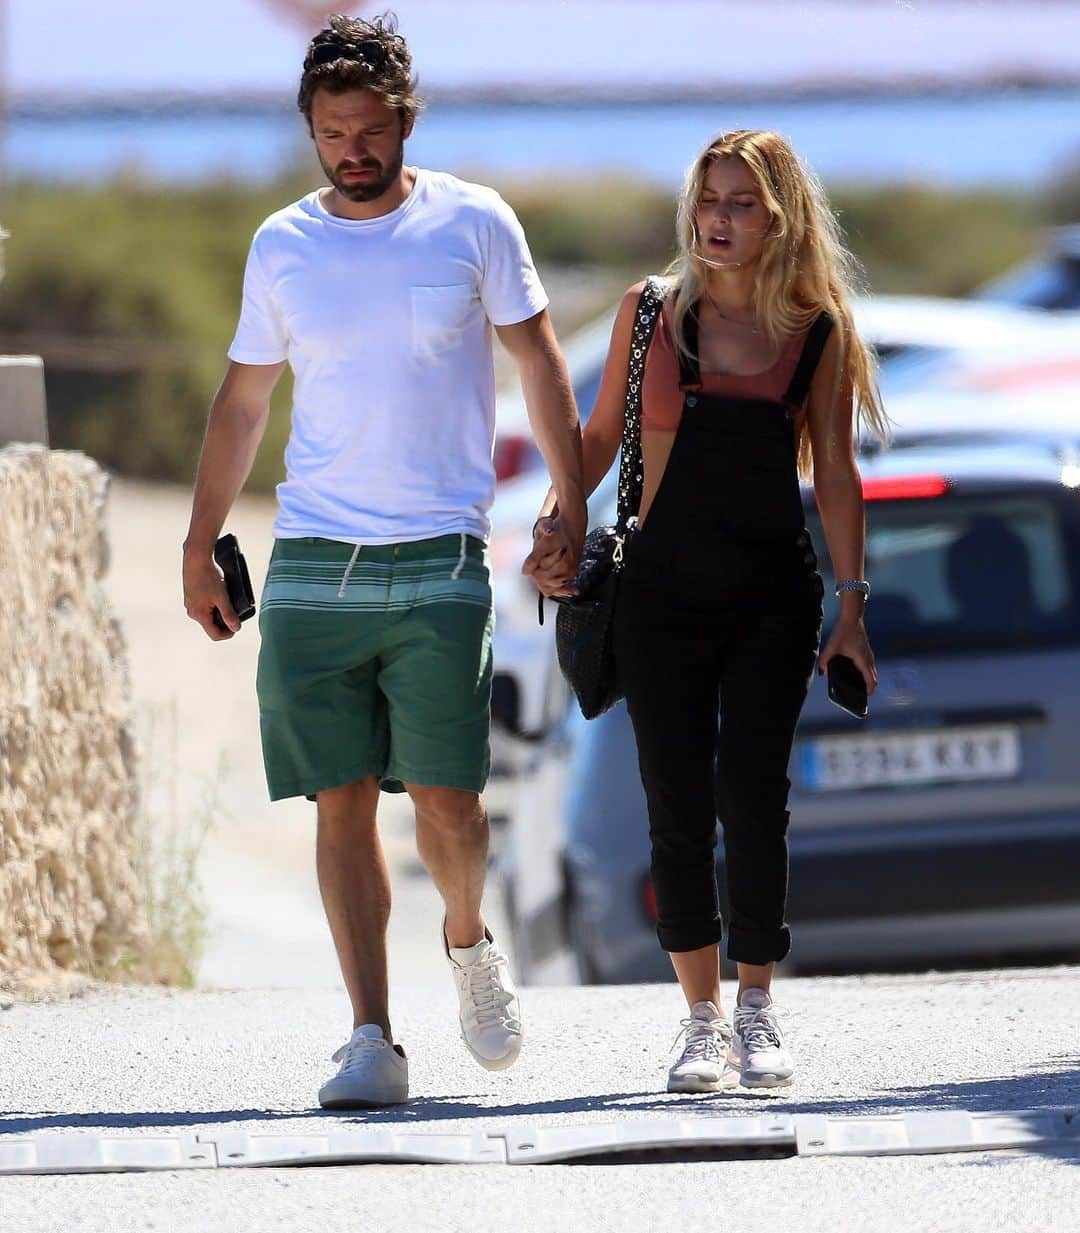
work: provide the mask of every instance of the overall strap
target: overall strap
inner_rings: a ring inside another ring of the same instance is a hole
[[[684,336],[690,355],[686,355],[680,348],[676,347],[680,371],[679,390],[701,390],[699,351],[699,327],[698,304],[694,303],[689,309],[684,320]]]
[[[794,407],[801,407],[804,402],[834,323],[830,314],[823,310],[816,318],[809,328],[802,352],[788,388],[783,397],[782,401]]]

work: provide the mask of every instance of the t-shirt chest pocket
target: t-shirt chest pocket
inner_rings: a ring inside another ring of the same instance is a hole
[[[473,284],[455,284],[441,286],[415,286],[411,288],[412,350],[414,357],[422,358],[437,354],[457,344],[466,325],[474,295]]]

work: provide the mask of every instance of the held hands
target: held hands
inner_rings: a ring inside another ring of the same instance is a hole
[[[521,573],[531,577],[540,592],[547,597],[571,597],[577,594],[572,584],[578,568],[586,527],[587,515],[583,503],[580,511],[561,511],[555,516],[540,517],[534,527],[533,549],[523,564]]]
[[[817,672],[822,676],[826,671],[830,660],[838,655],[844,655],[852,660],[864,678],[868,697],[872,696],[878,682],[878,676],[872,651],[861,615],[842,613],[818,659]]]
[[[183,587],[185,608],[189,617],[200,624],[209,638],[215,641],[229,640],[240,630],[240,622],[230,602],[221,572],[214,561],[211,550],[196,551],[185,547],[183,561]],[[218,611],[227,628],[221,628],[214,620],[214,609]]]

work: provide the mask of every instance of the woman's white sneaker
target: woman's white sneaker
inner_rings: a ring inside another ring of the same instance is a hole
[[[744,991],[734,1012],[733,1056],[741,1074],[740,1083],[745,1088],[771,1088],[787,1086],[792,1083],[794,1064],[791,1054],[784,1046],[783,1034],[776,1017],[776,1010],[768,993],[764,989],[752,988]]]
[[[475,946],[454,949],[447,944],[444,931],[444,948],[451,966],[459,999],[459,1018],[463,1040],[480,1066],[493,1071],[508,1068],[516,1061],[522,1045],[523,1024],[518,996],[508,969],[508,959],[496,946],[490,932]]]
[[[356,1028],[350,1039],[332,1055],[332,1060],[340,1063],[339,1072],[322,1086],[319,1092],[319,1104],[327,1109],[362,1108],[403,1103],[408,1099],[408,1069],[406,1057],[400,1046],[388,1044],[379,1025],[365,1024]]]
[[[668,1092],[712,1092],[729,1089],[739,1083],[739,1071],[731,1064],[730,1053],[733,1031],[731,1023],[720,1015],[718,1008],[710,1001],[699,1001],[692,1006],[690,1018],[682,1021],[681,1030],[673,1043],[672,1048],[685,1036],[682,1054],[669,1071],[667,1087]]]

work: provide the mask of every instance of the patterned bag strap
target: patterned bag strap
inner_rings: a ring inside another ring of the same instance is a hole
[[[632,523],[636,523],[642,495],[643,479],[643,463],[641,449],[641,414],[643,381],[647,354],[669,287],[657,276],[650,276],[646,281],[637,306],[631,339],[618,487],[618,508],[614,562],[617,567],[622,563],[623,547]]]
[[[637,305],[631,340],[618,487],[618,508],[613,562],[616,569],[621,568],[625,541],[632,522],[636,522],[642,494],[643,472],[640,437],[640,423],[644,370],[649,345],[658,323],[668,287],[659,277],[648,276]],[[544,624],[544,595],[538,592],[538,618],[540,626]]]

